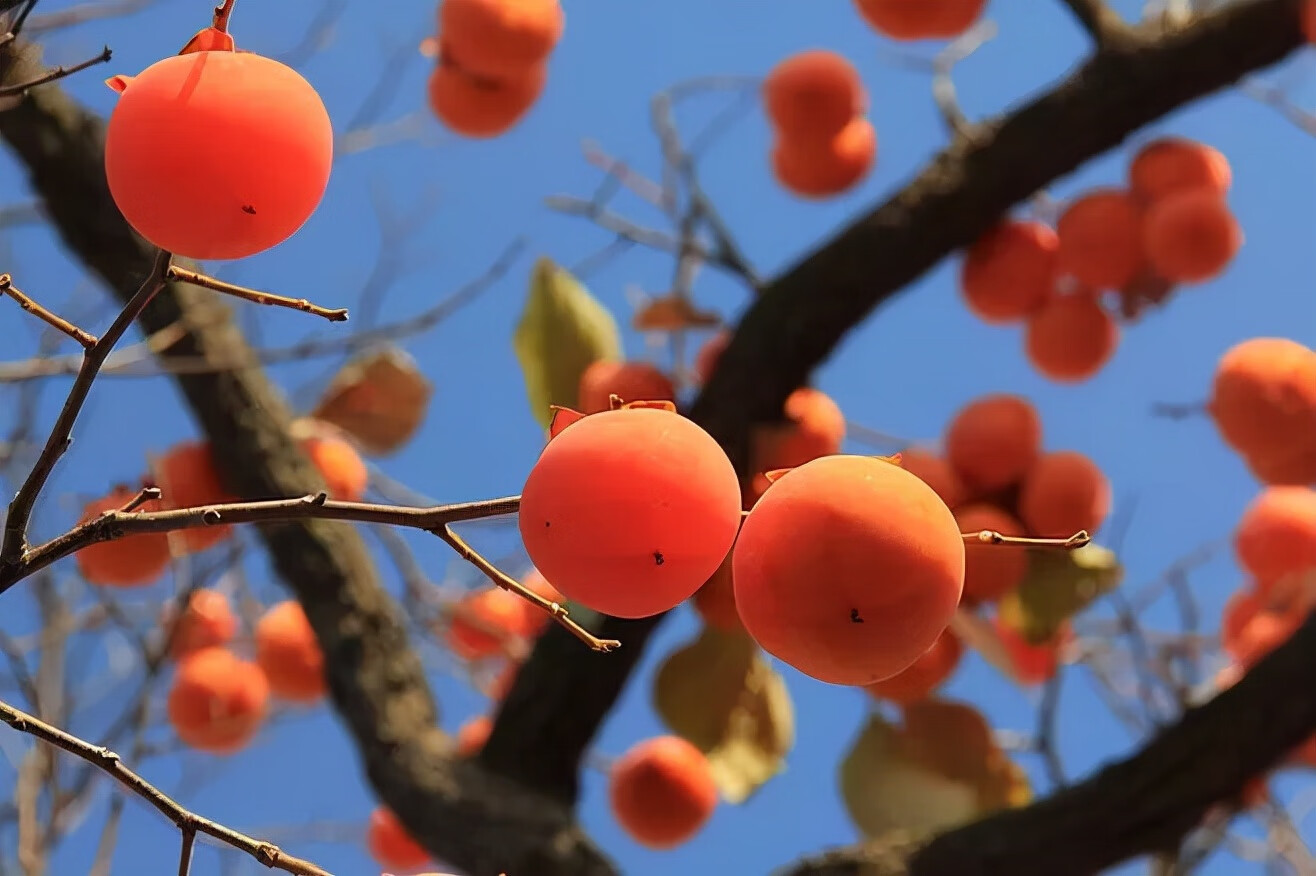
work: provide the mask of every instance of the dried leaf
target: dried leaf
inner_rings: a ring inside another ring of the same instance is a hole
[[[546,429],[552,421],[552,405],[575,407],[581,375],[590,364],[601,359],[621,359],[622,348],[618,328],[611,314],[568,272],[546,258],[540,258],[533,269],[528,300],[513,337],[513,346],[520,362],[533,415]]]
[[[686,297],[678,295],[666,295],[651,300],[634,315],[632,325],[638,331],[674,331],[718,327],[722,325],[722,319],[716,312],[697,309]]]
[[[1020,633],[1026,641],[1037,644],[1051,640],[1067,621],[1096,599],[1118,587],[1122,579],[1123,569],[1113,551],[1091,543],[1081,548],[1066,550],[1030,551],[1028,573],[1021,585],[998,602],[998,615],[1006,625]]]
[[[585,414],[570,408],[557,405],[550,406],[551,414],[550,421],[548,426],[549,440],[553,439],[566,428],[584,418]]]
[[[966,645],[979,653],[987,663],[991,665],[1004,675],[1017,683],[1022,683],[1009,650],[992,621],[977,614],[971,609],[960,607],[954,616],[950,625],[952,630]]]
[[[783,678],[767,663],[757,645],[743,632],[727,632],[705,627],[697,638],[669,655],[656,674],[653,693],[655,708],[670,731],[686,739],[706,754],[723,798],[734,804],[742,803],[783,768],[784,759],[794,743],[793,708]]]
[[[366,454],[380,456],[395,452],[411,439],[425,419],[433,387],[421,373],[414,359],[400,348],[391,345],[368,351],[347,363],[335,377],[310,416],[338,426],[355,440]]]
[[[207,27],[197,32],[180,51],[178,55],[210,51],[235,51],[235,45],[233,37],[227,32],[214,27]]]

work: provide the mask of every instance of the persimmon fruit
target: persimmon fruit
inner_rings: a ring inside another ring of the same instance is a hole
[[[269,680],[271,691],[279,698],[293,702],[307,704],[315,703],[323,697],[326,691],[323,655],[313,629],[300,603],[295,600],[287,600],[269,607],[257,622],[254,632],[258,662]]]
[[[1089,379],[1097,373],[1112,359],[1120,338],[1119,326],[1114,319],[1101,305],[1096,295],[1081,291],[1052,297],[1028,319],[1025,331],[1025,350],[1029,361],[1041,375],[1059,382],[1073,383]]]
[[[609,778],[609,802],[614,816],[626,832],[639,843],[652,849],[669,849],[688,841],[706,824],[717,806],[718,793],[708,761],[702,752],[686,740],[675,736],[663,736],[639,742],[612,763]]]
[[[780,134],[791,141],[828,140],[865,112],[867,97],[857,70],[844,56],[832,51],[816,49],[797,53],[779,62],[764,80],[761,91],[767,115]]]
[[[966,604],[976,604],[996,600],[1013,590],[1021,583],[1027,572],[1028,560],[1025,552],[1014,546],[990,544],[968,539],[965,548],[965,569],[963,599]],[[1009,511],[988,503],[978,502],[959,507],[954,513],[961,535],[971,535],[987,530],[1010,536],[1024,536],[1028,534],[1023,523]]]
[[[214,589],[203,588],[193,591],[186,604],[173,621],[173,630],[170,642],[170,654],[177,661],[190,654],[204,648],[226,645],[234,638],[238,629],[238,620],[226,595]]]
[[[1017,483],[1040,455],[1042,435],[1041,421],[1035,408],[1028,400],[1020,396],[1005,394],[988,394],[967,403],[953,417],[947,428],[945,438],[945,452],[948,462],[970,490],[987,491],[1001,489]]]
[[[508,80],[546,62],[563,35],[565,28],[565,15],[558,0],[441,0],[438,10],[438,27],[445,49],[460,67],[478,76]]]
[[[428,81],[428,97],[431,110],[439,121],[454,132],[465,137],[482,139],[500,136],[515,126],[527,114],[542,92],[547,78],[546,70],[541,64],[497,79],[477,75],[448,64],[438,64],[432,71]]]
[[[246,746],[254,737],[265,717],[269,698],[269,684],[259,665],[243,660],[223,647],[209,647],[192,653],[179,662],[167,699],[167,716],[180,740],[190,748],[215,754],[231,754]]]
[[[590,364],[582,373],[579,384],[577,406],[583,413],[592,414],[609,410],[611,395],[615,394],[625,402],[638,401],[671,401],[675,399],[675,388],[670,378],[651,363],[639,361],[622,362],[607,360],[599,360]]]
[[[1119,289],[1135,278],[1146,261],[1143,251],[1141,206],[1128,191],[1110,188],[1088,192],[1070,203],[1057,221],[1058,256],[1061,272],[1069,274],[1082,284],[1095,289]]]
[[[1019,515],[1033,534],[1045,538],[1067,538],[1084,529],[1093,535],[1101,526],[1109,513],[1112,499],[1109,481],[1094,461],[1079,452],[1066,450],[1044,454],[1033,465],[1023,479],[1019,497]]]
[[[929,650],[903,671],[885,680],[866,686],[867,692],[876,698],[903,705],[925,699],[954,673],[963,655],[963,645],[953,631],[946,629],[937,639]]]
[[[380,804],[372,811],[367,825],[366,842],[368,853],[380,866],[404,871],[415,870],[426,865],[431,859],[429,853],[419,845],[390,809]]]
[[[797,196],[808,199],[824,199],[839,195],[854,187],[866,177],[874,163],[877,151],[876,131],[868,119],[857,116],[833,136],[821,140],[793,139],[779,132],[772,151],[771,159],[774,176],[783,187]]]
[[[166,509],[178,509],[232,503],[239,500],[223,486],[209,443],[185,442],[175,446],[159,458],[155,472],[155,480],[162,491],[162,503]],[[187,550],[195,552],[211,547],[231,535],[231,524],[216,524],[181,529],[176,533]]]
[[[88,583],[117,587],[136,587],[149,585],[159,578],[168,567],[171,558],[168,535],[164,533],[140,533],[93,543],[79,550],[74,556],[80,574]],[[119,510],[126,506],[137,496],[137,492],[121,486],[116,488],[107,495],[85,505],[79,523],[85,523],[95,519],[107,511]],[[162,510],[158,501],[147,501],[135,510],[149,512]]]
[[[1022,320],[1043,308],[1053,294],[1058,274],[1058,237],[1050,227],[1035,221],[1005,221],[998,224],[978,239],[965,253],[960,272],[960,288],[966,304],[971,312],[989,324],[1006,324]]]

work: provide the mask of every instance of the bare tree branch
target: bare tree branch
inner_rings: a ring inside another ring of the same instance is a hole
[[[1098,45],[1103,46],[1109,43],[1113,37],[1126,35],[1128,31],[1127,26],[1115,11],[1110,8],[1104,0],[1061,0]]]

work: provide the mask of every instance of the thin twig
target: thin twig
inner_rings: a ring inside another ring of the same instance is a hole
[[[95,346],[97,338],[68,321],[48,310],[13,285],[11,274],[0,274],[0,295],[6,295],[14,300],[25,311],[31,313],[55,329],[70,337],[88,350]]]
[[[319,316],[333,322],[347,321],[349,311],[345,308],[330,309],[319,306],[304,298],[296,299],[228,283],[194,271],[176,266],[170,266],[167,276],[168,280],[182,282],[219,292],[258,304],[284,307]]]
[[[0,98],[23,96],[31,88],[58,80],[82,71],[98,64],[105,63],[111,59],[112,51],[107,45],[97,56],[68,67],[58,66],[35,78],[28,81],[7,86],[0,87]]]
[[[310,862],[287,854],[273,844],[252,838],[194,813],[178,804],[153,785],[124,765],[117,754],[107,748],[99,748],[0,701],[0,720],[17,730],[76,756],[108,774],[171,820],[185,835],[203,833],[249,855],[265,866],[299,876],[331,876],[328,872]]]
[[[983,530],[961,533],[965,541],[971,541],[986,545],[1014,546],[1040,548],[1056,548],[1070,550],[1081,548],[1091,542],[1091,535],[1084,529],[1066,538],[1045,538],[1014,536],[1009,536],[993,530]]]

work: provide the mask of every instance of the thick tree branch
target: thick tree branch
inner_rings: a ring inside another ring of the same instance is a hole
[[[1102,47],[1108,44],[1116,37],[1128,35],[1128,28],[1116,12],[1110,8],[1104,0],[1061,0],[1097,44]]]
[[[1200,824],[1210,808],[1235,796],[1247,781],[1264,773],[1316,730],[1316,618],[1313,614],[1293,638],[1262,661],[1239,682],[1205,704],[1192,710],[1133,756],[1110,766],[1088,779],[1026,808],[1007,811],[939,836],[907,857],[908,876],[1047,876],[1061,872],[1075,876],[1098,873],[1128,858],[1174,847],[1183,836]],[[859,873],[874,854],[871,845],[830,852],[787,871],[786,876],[840,876]],[[897,876],[901,869],[881,870],[882,876]]]
[[[410,647],[399,610],[379,584],[374,566],[358,531],[334,520],[265,523],[259,528],[278,574],[302,602],[324,651],[331,699],[355,740],[373,788],[420,840],[448,861],[475,876],[502,872],[612,876],[616,871],[575,826],[568,809],[468,763],[451,761],[447,738],[436,728],[435,709],[418,655]],[[219,294],[172,281],[154,300],[138,321],[148,333],[176,324],[188,329],[163,353],[212,359],[236,367],[177,377],[182,394],[214,447],[222,474],[235,494],[250,500],[299,496],[324,490],[323,481],[289,434],[292,413],[260,369]],[[103,171],[104,121],[74,104],[56,84],[37,87],[0,116],[0,134],[29,172],[29,179],[66,246],[122,299],[127,300],[149,272],[153,250],[129,230],[110,198]],[[36,49],[16,40],[0,49],[0,85],[30,80],[40,69]]]
[[[1060,85],[968,140],[954,143],[901,191],[817,249],[767,286],[742,320],[713,377],[689,413],[718,439],[741,471],[745,469],[750,426],[777,418],[787,395],[804,382],[851,328],[944,258],[973,241],[1013,205],[1119,143],[1138,128],[1184,104],[1222,88],[1248,72],[1275,63],[1302,44],[1295,0],[1252,0],[1227,7],[1159,41],[1114,47],[1089,61]],[[537,643],[500,710],[480,762],[560,800],[575,799],[579,762],[640,658],[661,616],[637,621],[606,619],[594,633],[625,643],[615,655],[589,654],[561,630],[550,629]],[[529,765],[526,737],[545,743]]]

